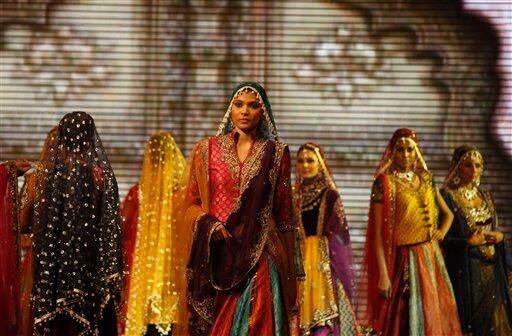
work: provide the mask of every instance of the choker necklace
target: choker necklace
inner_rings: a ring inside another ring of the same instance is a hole
[[[317,206],[320,202],[322,194],[326,187],[325,183],[324,183],[323,179],[318,176],[308,181],[310,183],[302,184],[300,192],[301,198],[301,205],[302,211],[310,210]]]
[[[396,171],[395,174],[396,177],[400,179],[405,180],[412,184],[412,183],[414,180],[415,175],[413,171],[404,172],[400,172]]]
[[[477,187],[473,187],[471,190],[467,190],[465,187],[461,187],[458,191],[467,201],[470,201],[474,199],[478,193],[478,191]]]

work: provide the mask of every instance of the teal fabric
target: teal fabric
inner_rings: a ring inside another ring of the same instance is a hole
[[[418,275],[419,275],[417,259],[416,252],[413,248],[409,252],[409,285],[410,289],[409,308],[409,335],[424,335],[424,325],[422,299],[421,289]]]
[[[249,322],[251,310],[251,300],[254,283],[254,278],[253,276],[238,301],[231,329],[230,336],[247,336],[249,332]],[[282,296],[280,288],[279,275],[277,267],[271,257],[269,255],[269,267],[271,292],[273,307],[274,324],[275,336],[285,336],[284,329],[285,331],[285,322],[283,319],[283,307]]]
[[[262,138],[269,140],[277,140],[277,129],[275,123],[271,106],[264,89],[260,84],[253,82],[242,82],[235,87],[228,102],[227,108],[228,110],[236,94],[241,88],[246,87],[250,87],[258,92],[265,106],[267,117],[263,116],[260,122],[259,130]],[[229,115],[224,117],[220,128],[218,134],[228,134],[232,130],[234,126],[230,116]]]
[[[283,319],[283,313],[284,311],[282,299],[282,294],[280,288],[279,275],[277,267],[272,259],[269,255],[269,260],[270,282],[271,286],[273,307],[274,325],[275,336],[284,336],[285,326],[285,322]]]
[[[254,276],[251,279],[238,301],[233,320],[230,335],[233,336],[244,336],[248,335],[249,331],[249,321],[251,309],[251,299],[254,281]]]

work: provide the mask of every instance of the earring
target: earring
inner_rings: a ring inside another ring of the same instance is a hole
[[[455,185],[459,185],[461,181],[461,180],[458,174],[452,179],[454,180],[452,180]]]

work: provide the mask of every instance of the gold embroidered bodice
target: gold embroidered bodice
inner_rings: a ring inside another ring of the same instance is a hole
[[[495,222],[494,224],[495,211],[493,202],[488,192],[479,190],[479,192],[482,198],[482,203],[478,206],[475,207],[468,205],[461,193],[456,190],[448,188],[447,191],[451,196],[466,221],[466,223],[472,232],[480,231],[484,233],[494,230]],[[495,253],[495,248],[493,244],[483,245],[477,247],[485,257],[492,259]]]
[[[395,195],[395,207],[396,243],[398,246],[416,244],[430,240],[432,230],[437,229],[439,210],[436,201],[436,190],[432,184],[431,177],[421,178],[421,184],[418,190],[414,190],[410,188],[405,184],[395,179],[396,190]]]

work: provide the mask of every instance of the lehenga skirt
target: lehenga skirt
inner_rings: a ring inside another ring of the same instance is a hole
[[[383,331],[383,335],[414,335],[449,336],[462,335],[458,315],[457,308],[451,283],[445,265],[443,256],[437,242],[427,242],[415,245],[397,247],[394,274],[392,280],[392,296],[388,302]]]
[[[326,237],[310,236],[305,239],[303,247],[303,253],[305,273],[305,280],[299,284],[300,288],[300,326],[302,335],[312,335],[312,329],[320,330],[328,328],[335,335],[359,335],[359,328],[349,299],[340,281],[335,278],[332,273],[329,255],[329,246]]]
[[[234,290],[229,293],[221,294],[221,307],[218,316],[210,333],[210,336],[258,336],[262,335],[289,336],[289,328],[283,303],[282,292],[280,286],[278,269],[271,256],[264,253],[259,261],[254,274],[245,286],[239,290]]]

